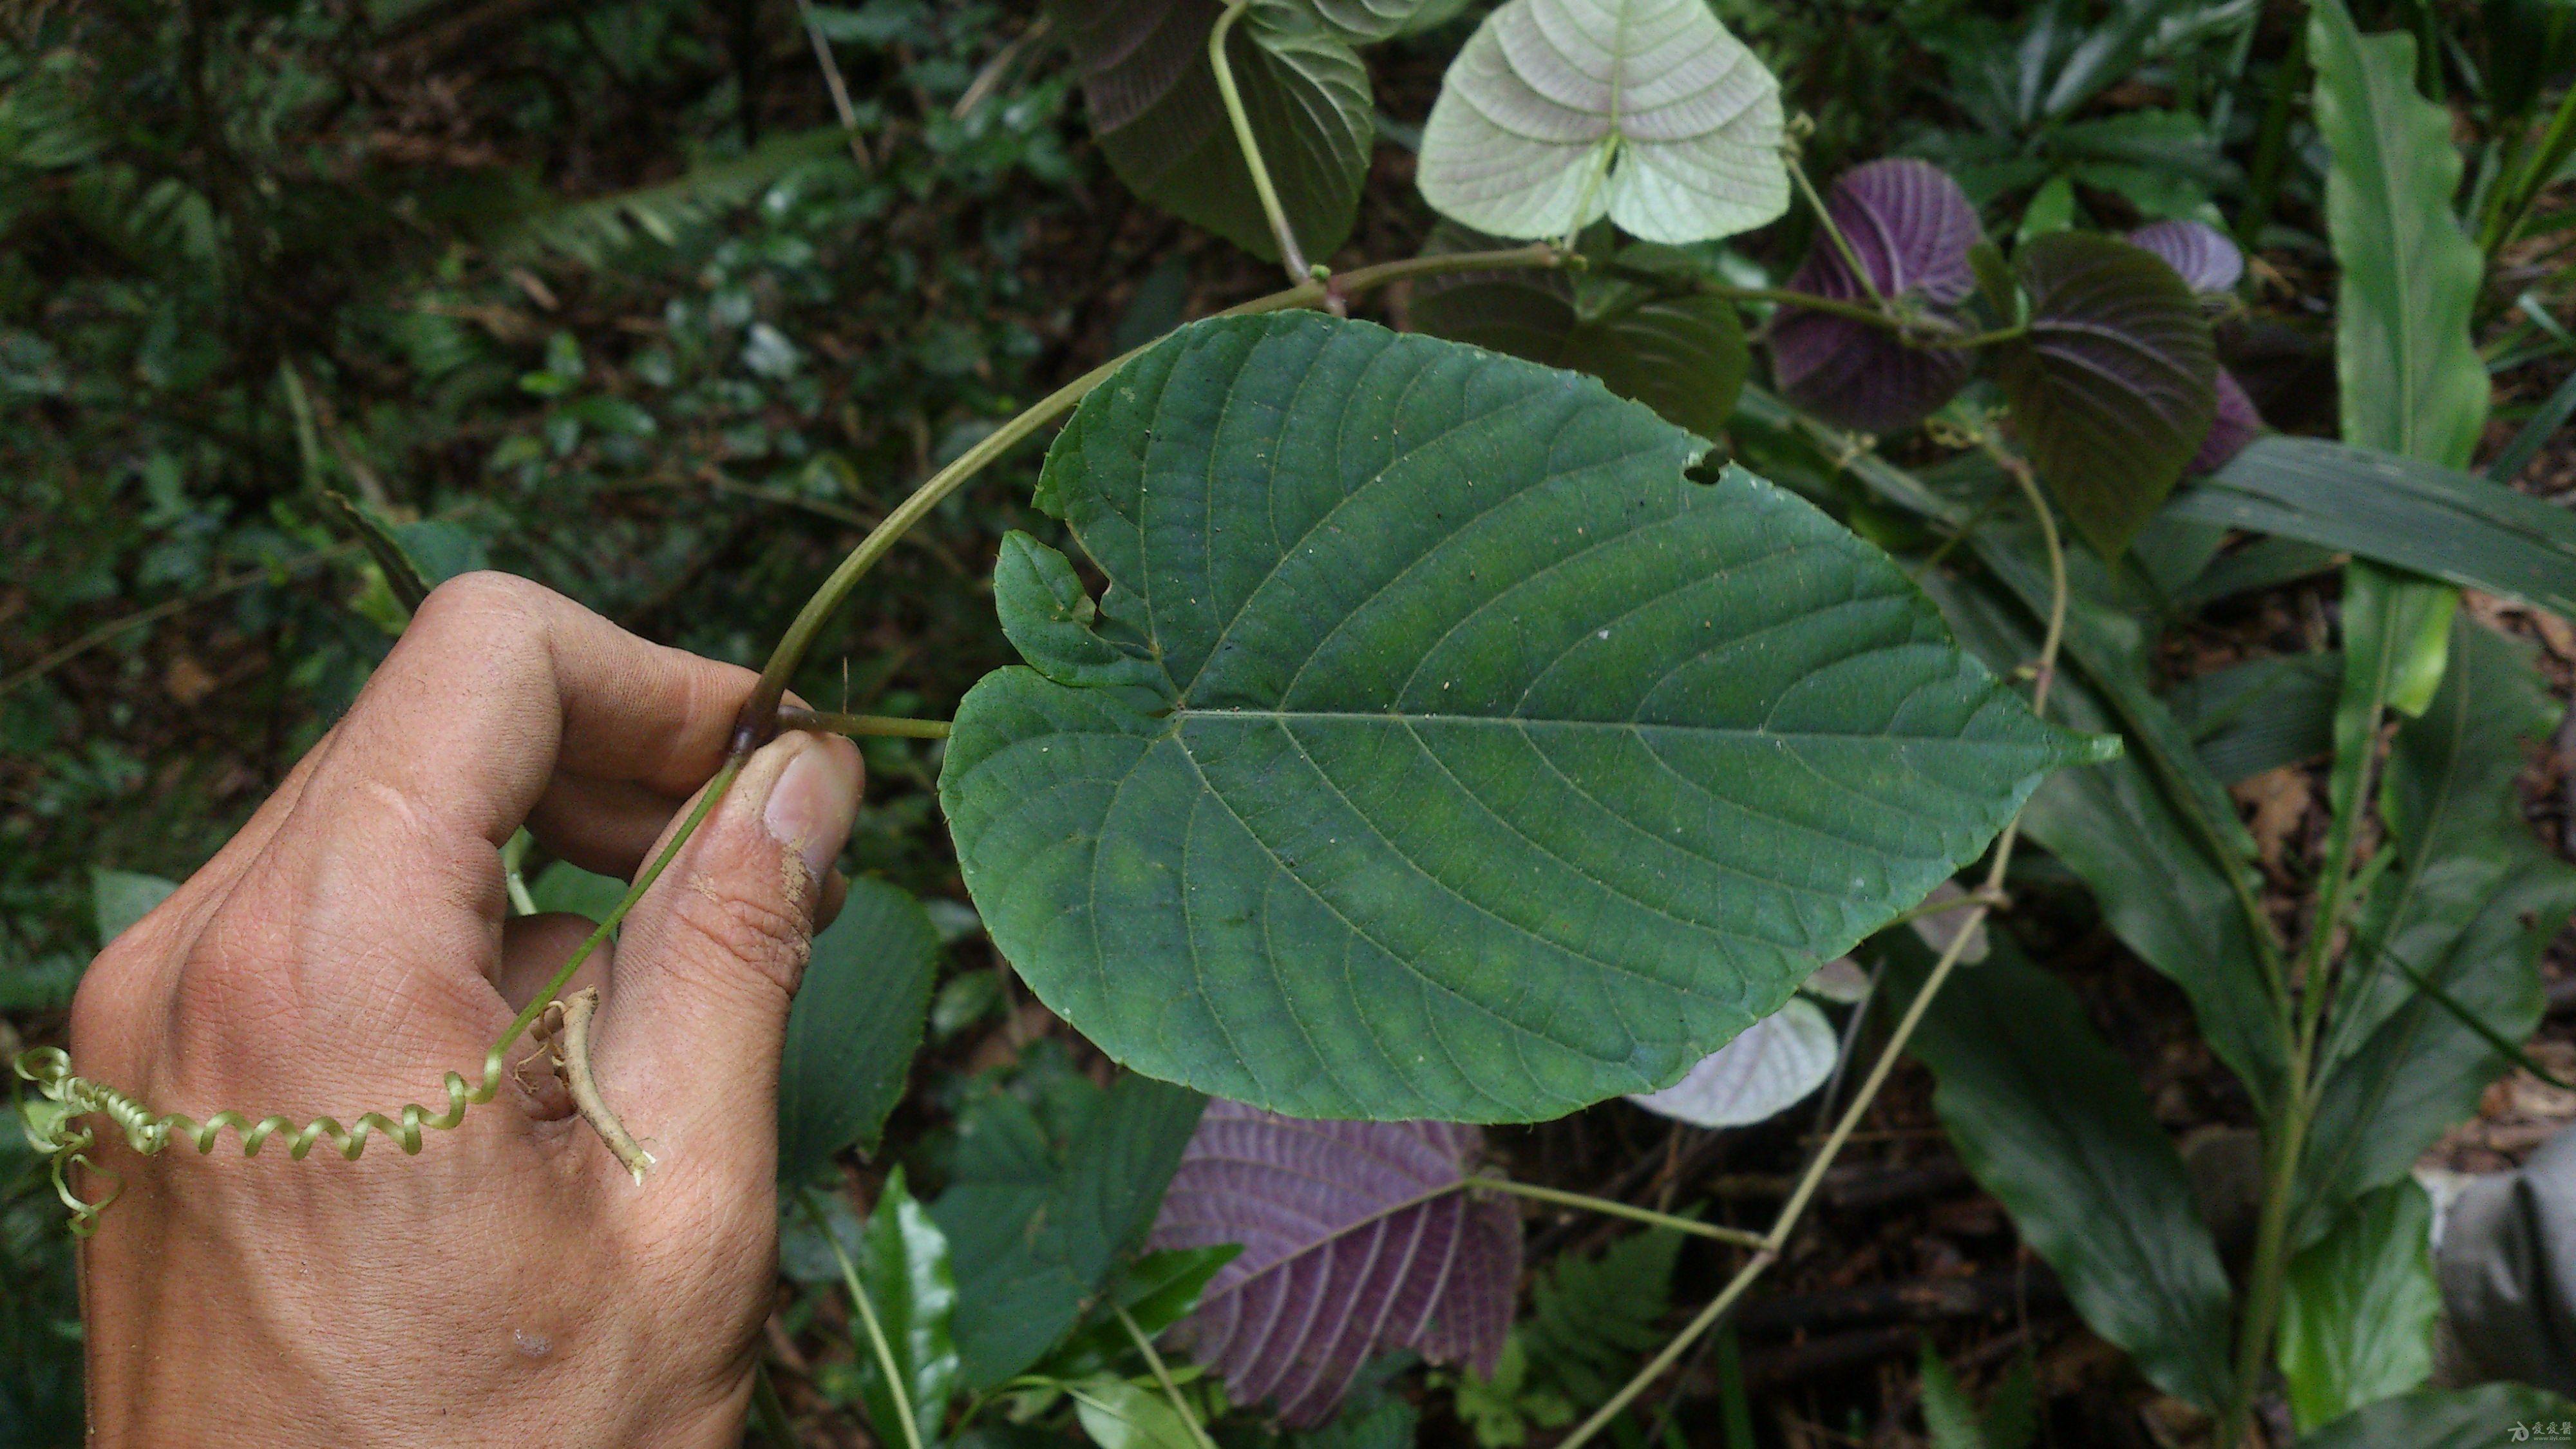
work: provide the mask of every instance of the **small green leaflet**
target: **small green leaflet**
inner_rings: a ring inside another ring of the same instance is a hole
[[[1884,556],[1797,499],[1737,469],[1694,481],[1705,443],[1583,377],[1369,324],[1298,314],[1198,322],[1134,361],[1090,396],[1052,449],[1039,492],[1110,579],[1096,607],[1064,558],[1024,537],[1009,541],[995,581],[1004,628],[1031,667],[996,671],[961,702],[940,785],[966,881],[997,945],[1047,1004],[1135,1070],[1297,1116],[1492,1121],[1547,1119],[1619,1093],[1656,1090],[1787,999],[1798,983],[1979,852],[2046,772],[2117,748],[2043,724],[1955,645],[1931,605]]]

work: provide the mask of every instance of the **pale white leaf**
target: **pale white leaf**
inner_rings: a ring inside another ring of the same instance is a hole
[[[1606,214],[1631,235],[1657,242],[1684,243],[1735,234],[1777,218],[1789,201],[1777,80],[1700,0],[1510,0],[1487,18],[1453,62],[1425,129],[1418,172],[1422,192],[1435,210],[1481,231],[1514,238],[1566,235]]]
[[[1946,951],[1966,928],[1968,939],[1958,958],[1962,964],[1974,964],[1985,960],[1989,950],[1983,918],[1968,906],[1953,905],[1949,909],[1915,917],[1909,924],[1920,939],[1937,952]],[[1956,882],[1944,880],[1926,896],[1925,904],[1948,904],[1963,900],[1967,894]]]
[[[1870,992],[1869,975],[1849,957],[1839,957],[1823,963],[1802,985],[1801,990],[1825,1000],[1845,1005],[1856,1004]]]
[[[1831,1073],[1839,1046],[1836,1032],[1819,1007],[1804,999],[1793,999],[1778,1012],[1755,1023],[1720,1050],[1699,1062],[1679,1083],[1656,1093],[1630,1096],[1629,1100],[1654,1112],[1703,1128],[1744,1125],[1768,1119],[1814,1091]]]

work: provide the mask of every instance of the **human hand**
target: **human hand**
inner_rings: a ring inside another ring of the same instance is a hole
[[[661,879],[565,989],[601,988],[592,1059],[603,1095],[659,1163],[638,1188],[537,1061],[409,1158],[388,1140],[349,1163],[321,1144],[306,1163],[287,1162],[282,1140],[246,1161],[230,1135],[202,1158],[183,1136],[146,1158],[108,1129],[90,1155],[125,1188],[84,1249],[82,1286],[94,1445],[736,1445],[775,1267],[774,1120],[784,1022],[861,788],[861,762],[847,740],[788,734],[758,751]],[[524,821],[551,850],[587,868],[631,878],[721,759],[751,674],[642,641],[533,583],[475,574],[437,590],[351,709],[221,853],[93,963],[72,1008],[71,1048],[82,1074],[201,1120],[225,1106],[305,1120],[440,1101],[443,1072],[478,1078],[487,1049],[591,929],[566,915],[508,918],[498,849]]]

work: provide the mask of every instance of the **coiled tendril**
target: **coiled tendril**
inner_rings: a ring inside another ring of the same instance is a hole
[[[225,1109],[200,1122],[183,1113],[163,1113],[107,1084],[73,1074],[67,1052],[50,1046],[21,1052],[12,1064],[16,1076],[36,1086],[43,1103],[22,1105],[19,1113],[29,1144],[48,1158],[53,1190],[71,1212],[70,1232],[79,1238],[95,1232],[100,1215],[122,1193],[123,1180],[86,1156],[97,1143],[96,1131],[79,1120],[93,1114],[107,1116],[139,1155],[158,1155],[176,1135],[210,1155],[224,1129],[238,1131],[245,1155],[255,1157],[270,1139],[284,1133],[290,1159],[302,1161],[319,1141],[328,1140],[346,1160],[357,1161],[374,1134],[386,1133],[410,1156],[422,1150],[424,1129],[444,1131],[458,1127],[469,1107],[488,1103],[499,1092],[507,1050],[550,1008],[575,971],[613,933],[639,898],[655,883],[731,784],[743,761],[738,753],[724,763],[665,847],[539,993],[516,1016],[485,1055],[481,1083],[472,1086],[453,1069],[442,1078],[448,1108],[434,1115],[423,1104],[407,1103],[392,1117],[370,1110],[345,1127],[336,1117],[319,1116],[300,1126],[276,1113],[253,1120],[246,1113]],[[107,1195],[94,1201],[83,1199],[70,1184],[70,1169],[86,1166],[111,1182]],[[614,1117],[599,1125],[605,1138]]]

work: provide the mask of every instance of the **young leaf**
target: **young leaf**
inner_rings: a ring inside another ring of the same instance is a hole
[[[2576,520],[2568,510],[2471,474],[2383,452],[2314,439],[2269,437],[2251,444],[2218,472],[2180,495],[2166,510],[2169,517],[2247,529],[2351,553],[2576,617]]]
[[[344,529],[355,535],[385,580],[387,586],[405,614],[418,610],[432,586],[388,527],[341,493],[325,488],[320,492],[324,507]]]
[[[1976,285],[1968,253],[1983,239],[1975,207],[1947,174],[1921,160],[1893,159],[1865,164],[1841,175],[1826,196],[1826,209],[1866,272],[1867,287],[1829,235],[1818,235],[1788,287],[1835,300],[1863,301],[1873,288],[1882,299],[1918,304],[1936,316],[1964,301]],[[1769,328],[1775,380],[1784,397],[1839,426],[1877,433],[1901,432],[1942,406],[1968,378],[1971,356],[1964,350],[1910,346],[1885,329],[1812,309],[1783,307]]]
[[[1732,235],[1770,222],[1787,208],[1789,185],[1781,154],[1785,139],[1776,79],[1700,0],[1510,0],[1485,20],[1453,61],[1426,125],[1416,177],[1432,208],[1472,228],[1504,237],[1569,236],[1605,214],[1624,231],[1651,242],[1684,243]]]
[[[2288,1271],[2279,1324],[2279,1359],[2298,1429],[2308,1432],[2357,1408],[2413,1390],[2424,1383],[2433,1370],[2433,1333],[2443,1305],[2429,1249],[2431,1206],[2422,1187],[2410,1179],[2402,1179],[2353,1203],[2326,1237],[2297,1256]]]
[[[1830,1076],[1840,1047],[1837,1034],[1820,1009],[1806,1000],[1794,998],[1779,1011],[1753,1024],[1720,1050],[1699,1062],[1675,1085],[1655,1093],[1630,1095],[1630,1101],[1653,1112],[1706,1129],[1749,1124],[1768,1119],[1813,1092]]]
[[[1689,289],[1667,290],[1590,270],[1577,281],[1555,271],[1520,270],[1428,277],[1417,283],[1407,313],[1412,326],[1421,332],[1596,376],[1616,395],[1646,404],[1666,419],[1703,437],[1720,437],[1748,372],[1751,357],[1733,303]],[[1470,250],[1485,240],[1446,222],[1433,231],[1425,254]],[[1650,249],[1630,246],[1621,260]]]
[[[1069,1387],[1081,1428],[1100,1449],[1200,1449],[1179,1411],[1161,1394],[1119,1378],[1103,1376]]]
[[[2215,356],[2207,324],[2190,289],[2158,257],[2111,237],[2071,232],[2039,237],[2021,249],[2014,270],[2030,301],[2028,333],[1999,349],[1998,378],[2033,462],[2079,532],[2106,557],[2116,557],[2164,500],[2204,440],[2215,416]]]
[[[1122,656],[1115,679],[1073,638],[1059,598],[997,578],[997,604],[1033,665],[989,675],[961,702],[940,785],[965,878],[996,944],[1044,1001],[1124,1063],[1172,1080],[1300,1115],[1542,1120],[1618,1093],[1658,1089],[1783,1001],[1809,972],[1972,858],[2046,770],[2110,748],[2046,725],[1947,642],[1935,612],[1887,559],[1803,503],[1737,471],[1693,482],[1703,443],[1588,381],[1475,349],[1306,313],[1201,321],[1139,358],[1089,398],[1052,448],[1039,492],[1110,579],[1092,633]]]
[[[2426,1390],[2374,1404],[2347,1415],[2298,1441],[2298,1449],[2487,1449],[2505,1442],[2529,1442],[2538,1425],[2576,1419],[2576,1405],[2556,1394],[2519,1384],[2497,1383],[2456,1390]],[[2523,1430],[2525,1438],[2515,1438],[2516,1428]]]
[[[1280,255],[1208,60],[1208,39],[1224,8],[1211,0],[1047,0],[1047,14],[1068,40],[1083,78],[1089,118],[1103,152],[1123,182],[1145,199],[1268,260]],[[1302,251],[1312,260],[1327,257],[1350,234],[1373,140],[1374,122],[1367,71],[1343,36],[1295,0],[1256,0],[1228,37],[1227,58],[1267,170]],[[1343,19],[1374,6],[1334,6]]]
[[[1376,1352],[1411,1347],[1434,1363],[1463,1362],[1490,1373],[1510,1320],[1520,1263],[1520,1222],[1510,1204],[1462,1188],[1482,1137],[1474,1128],[1434,1122],[1368,1123],[1300,1121],[1223,1100],[1211,1102],[1165,1198],[1151,1241],[1162,1249],[1241,1241],[1245,1252],[1218,1272],[1182,1331],[1194,1357],[1220,1373],[1235,1402],[1275,1401],[1280,1421],[1295,1428],[1329,1420],[1361,1366]]]
[[[962,1374],[952,1323],[958,1295],[945,1238],[924,1209],[908,1192],[900,1166],[892,1172],[860,1238],[860,1251],[853,1255],[860,1287],[866,1291],[918,1426],[926,1438],[934,1438]],[[862,1401],[879,1443],[900,1443],[897,1406],[872,1345],[860,1331],[855,1363]]]
[[[996,1093],[978,1098],[962,1113],[950,1188],[933,1204],[931,1215],[948,1240],[961,1297],[954,1328],[968,1383],[988,1391],[1039,1360],[1081,1317],[1118,1261],[1146,1232],[1205,1103],[1198,1095],[1130,1074],[1105,1093],[1083,1081],[1069,1086],[1081,1104],[1068,1139],[1053,1143],[1032,1112],[1015,1098]]]
[[[854,879],[837,921],[814,939],[808,966],[791,1010],[781,1065],[778,1121],[780,1182],[793,1186],[830,1171],[831,1158],[854,1142],[872,1152],[885,1118],[902,1095],[906,1073],[922,1035],[938,954],[938,935],[919,903],[907,892],[882,880]]]
[[[2345,440],[2451,468],[2466,467],[2483,426],[2491,384],[2468,327],[2483,274],[2483,257],[2457,223],[2450,204],[2463,172],[2448,111],[2417,93],[2414,37],[2402,32],[2363,37],[2342,0],[2318,0],[2308,11],[2309,55],[2317,74],[2314,121],[2330,152],[2325,215],[2340,273],[2336,352]]]
[[[1932,1449],[1990,1449],[1973,1404],[1928,1338],[1920,1348],[1920,1381],[1925,1430]]]
[[[2146,1378],[2175,1397],[2212,1410],[2228,1399],[2230,1288],[2179,1157],[2145,1101],[2130,1066],[2094,1033],[2073,993],[1998,938],[1990,961],[1954,974],[1923,1018],[1912,1048],[1939,1080],[1933,1103],[1970,1173],[2009,1210],[2025,1242],[2056,1270],[2077,1310],[2098,1335],[2128,1351]],[[1930,959],[1908,932],[1883,936],[1904,992],[1918,990]]]

